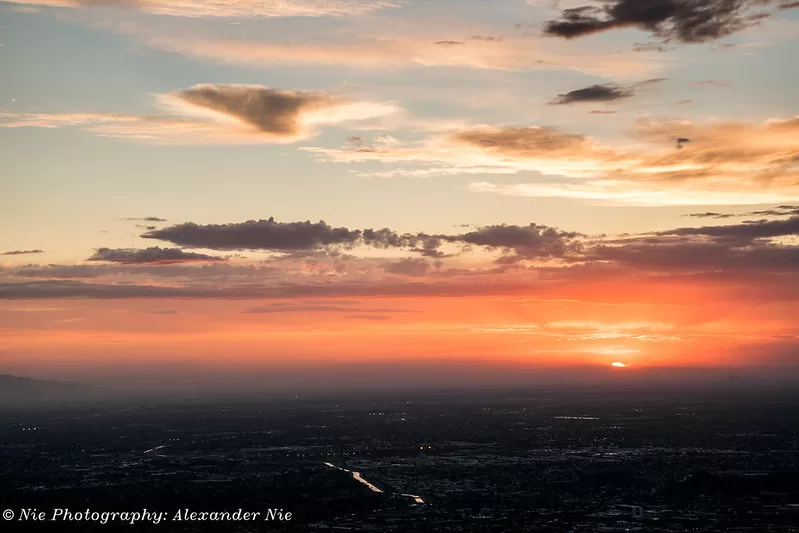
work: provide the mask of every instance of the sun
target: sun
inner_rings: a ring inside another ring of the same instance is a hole
[[[612,362],[610,366],[618,368],[625,368],[626,366],[626,364],[622,362]]]

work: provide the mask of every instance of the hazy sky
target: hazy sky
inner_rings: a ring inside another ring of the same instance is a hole
[[[464,368],[558,368],[618,361],[633,366],[794,367],[799,359],[799,91],[799,8],[789,0],[119,0],[0,0],[0,340],[0,373],[107,380],[158,375],[275,373],[389,364],[454,376]]]

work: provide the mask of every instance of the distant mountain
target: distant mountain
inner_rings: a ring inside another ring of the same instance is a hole
[[[18,405],[63,402],[70,403],[98,399],[104,395],[104,391],[99,388],[83,384],[51,380],[47,381],[9,375],[0,375],[0,405]]]

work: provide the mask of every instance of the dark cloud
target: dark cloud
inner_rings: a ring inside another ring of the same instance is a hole
[[[580,244],[576,239],[581,235],[574,232],[567,232],[543,225],[531,224],[527,226],[509,225],[504,224],[480,227],[470,232],[455,236],[445,237],[447,241],[480,246],[492,249],[502,249],[508,254],[499,261],[506,262],[527,259],[550,258],[561,258],[580,250]]]
[[[442,236],[435,236],[423,234],[419,234],[415,235],[406,235],[403,237],[411,243],[410,251],[418,253],[425,257],[434,258],[438,259],[451,256],[451,254],[448,254],[438,249],[443,245],[443,240]]]
[[[225,261],[225,258],[185,251],[177,248],[170,248],[150,247],[145,249],[121,249],[99,248],[94,255],[87,259],[89,261],[104,261],[125,264],[168,264],[207,261]]]
[[[781,205],[772,209],[747,212],[742,215],[745,216],[769,216],[773,217],[784,216],[791,216],[795,215],[799,216],[799,206],[791,205]]]
[[[796,275],[796,268],[758,272],[757,283],[752,283],[752,272],[739,265],[738,270],[694,272],[682,266],[680,272],[656,272],[662,266],[654,261],[649,261],[654,274],[649,275],[630,266],[600,268],[597,263],[566,268],[538,269],[526,278],[502,277],[485,272],[480,281],[473,277],[436,278],[428,281],[420,280],[370,282],[366,281],[330,283],[249,283],[217,285],[177,286],[89,283],[69,280],[50,280],[16,283],[0,283],[0,300],[68,299],[77,298],[100,299],[160,299],[181,298],[259,300],[280,300],[300,298],[430,297],[435,298],[492,296],[496,297],[525,295],[538,298],[575,299],[586,301],[685,303],[681,294],[661,289],[671,283],[719,289],[731,300],[794,301],[799,297],[799,280]],[[649,280],[658,284],[659,289],[624,290],[634,283]],[[596,286],[618,286],[619,291],[595,290]],[[708,262],[707,265],[723,266],[722,261]],[[353,308],[350,313],[357,314],[360,310]]]
[[[271,219],[239,223],[204,225],[185,223],[145,233],[141,237],[166,241],[181,246],[219,250],[238,250],[249,249],[281,252],[301,258],[323,254],[337,253],[335,247],[350,248],[359,245],[385,249],[403,249],[431,258],[441,258],[450,255],[439,249],[446,243],[481,246],[493,249],[505,249],[509,256],[515,256],[521,259],[560,257],[576,248],[578,234],[566,232],[540,225],[518,226],[507,225],[483,227],[460,235],[401,234],[388,228],[359,230],[342,227],[335,228],[324,222],[277,222]],[[417,270],[424,261],[415,263]],[[401,263],[406,267],[410,264]]]
[[[249,309],[248,313],[331,312],[352,315],[376,313],[329,299],[405,295],[443,296],[513,294],[513,290],[540,294],[570,286],[607,281],[612,274],[622,283],[624,276],[657,279],[658,285],[668,279],[704,274],[717,280],[734,273],[736,284],[774,274],[774,283],[768,286],[768,298],[786,298],[771,292],[778,280],[791,285],[799,271],[799,246],[788,245],[789,239],[774,239],[799,235],[799,206],[783,205],[734,216],[784,217],[779,220],[765,218],[736,224],[678,228],[650,234],[617,237],[589,236],[539,224],[470,226],[450,234],[400,233],[390,230],[334,228],[323,222],[276,223],[273,219],[218,225],[181,224],[158,230],[150,238],[170,239],[183,246],[224,250],[251,248],[282,252],[263,266],[210,263],[202,265],[163,265],[221,259],[176,248],[122,249],[100,249],[90,260],[112,262],[108,265],[67,265],[0,267],[0,274],[7,279],[22,278],[23,282],[0,284],[0,298],[155,298],[328,299],[324,302],[304,301]],[[442,268],[444,264],[433,259],[442,255],[442,249],[465,252],[478,247],[494,253],[496,269]],[[406,251],[424,256],[394,260],[352,257],[335,248],[357,245]],[[727,213],[708,212],[685,215],[700,218],[728,218]],[[154,282],[155,276],[171,276],[168,286]],[[64,280],[83,278],[96,284]],[[495,135],[497,147],[504,137]],[[42,281],[27,281],[23,278],[37,278]],[[379,270],[396,276],[380,275]]]
[[[636,271],[673,273],[682,272],[722,272],[745,271],[749,277],[755,273],[778,272],[792,273],[799,271],[799,246],[749,245],[747,241],[737,242],[733,240],[679,238],[677,239],[636,239],[617,246],[600,245],[592,248],[585,258],[591,261],[608,261],[632,268]]]
[[[54,278],[58,279],[93,278],[101,276],[106,273],[101,269],[99,269],[93,265],[49,265],[45,266],[33,265],[28,265],[14,271],[15,275],[20,277],[35,278]]]
[[[636,28],[649,32],[666,41],[677,41],[685,43],[698,43],[718,39],[753,25],[769,14],[757,10],[774,2],[770,0],[597,0],[589,5],[563,10],[559,19],[546,22],[544,29],[545,34],[570,39],[621,28]]]
[[[388,228],[384,228],[379,230],[367,229],[362,231],[361,235],[363,243],[373,247],[384,248],[407,248],[422,247],[417,250],[426,255],[431,254],[441,245],[441,240],[439,237],[425,234],[400,234]]]
[[[220,287],[198,286],[177,286],[89,283],[71,280],[43,280],[12,283],[0,283],[0,299],[12,300],[25,299],[64,299],[75,298],[108,299],[213,298],[252,300],[265,299],[328,298],[389,296],[402,296],[457,297],[487,295],[516,295],[525,290],[531,290],[531,284],[524,282],[506,280],[483,284],[435,281],[437,282],[407,281],[372,283],[363,281],[320,284],[298,283],[250,283],[228,284]],[[350,308],[351,313],[360,312],[358,308]]]
[[[561,94],[550,102],[550,105],[566,105],[575,103],[594,102],[608,102],[632,97],[635,93],[632,89],[612,84],[606,84],[602,85],[594,85],[581,89],[574,90],[564,94]]]
[[[694,236],[702,236],[729,239],[745,243],[757,239],[763,239],[787,236],[794,236],[799,235],[799,216],[794,216],[783,220],[762,220],[746,223],[718,226],[680,228],[658,233],[661,235]]]
[[[139,217],[141,218],[131,217],[127,218],[124,220],[132,221],[155,222],[165,222],[168,220],[166,219],[153,216],[148,216],[146,217]]]
[[[441,41],[436,41],[434,44],[442,46],[454,46],[461,45],[465,44],[461,41],[447,40],[443,40]]]
[[[186,289],[158,286],[97,284],[70,280],[45,280],[38,281],[15,283],[0,283],[0,299],[50,299],[73,298],[110,299],[145,298],[163,298],[187,296],[192,295]]]
[[[407,248],[426,256],[433,257],[444,256],[437,249],[442,243],[442,238],[424,234],[401,234],[388,228],[359,230],[342,227],[335,228],[324,222],[278,222],[271,218],[240,223],[205,225],[186,223],[144,233],[140,237],[165,241],[182,246],[220,250],[263,250],[283,252],[296,257],[339,254],[336,250],[327,248],[343,247],[347,248],[362,245],[380,248]]]
[[[597,84],[584,88],[561,94],[550,102],[550,105],[565,105],[577,103],[594,102],[609,102],[629,98],[635,95],[637,90],[666,80],[661,78],[647,80],[626,86],[623,86],[611,83],[607,84]]]
[[[799,215],[783,220],[760,220],[727,225],[699,227],[687,227],[659,232],[650,236],[642,236],[603,242],[589,248],[582,259],[588,261],[605,261],[633,268],[638,271],[647,271],[673,273],[686,271],[693,272],[726,272],[745,271],[758,278],[768,272],[792,273],[799,272],[799,246],[776,243],[770,239],[799,235]],[[709,212],[692,214],[701,218],[727,218],[727,214]]]
[[[737,217],[741,215],[724,213],[712,212],[704,212],[702,213],[694,213],[688,214],[683,216],[698,218],[713,218],[720,219]]]
[[[696,213],[688,214],[684,216],[699,218],[714,218],[719,219],[754,216],[771,217],[794,216],[799,216],[799,206],[789,205],[781,205],[772,209],[752,211],[737,214],[712,212]],[[765,222],[763,221],[755,221],[758,222]]]
[[[276,222],[273,217],[266,220],[252,220],[240,223],[201,225],[193,223],[183,223],[143,234],[143,238],[167,241],[177,245],[218,250],[274,250],[278,251],[305,250],[312,250],[328,246],[350,246],[358,243],[362,232],[342,227],[334,228],[323,221],[313,223],[309,221],[301,222]]]
[[[425,276],[430,270],[431,266],[426,260],[418,258],[407,258],[402,260],[386,264],[383,269],[389,273],[413,277]]]
[[[36,249],[29,250],[14,250],[0,253],[0,255],[5,256],[23,255],[36,254],[44,253],[44,250]]]
[[[325,93],[278,90],[265,87],[242,85],[222,85],[204,84],[173,93],[172,96],[185,103],[235,118],[252,126],[261,132],[275,136],[289,138],[296,137],[302,133],[301,116],[308,111],[332,105],[332,98]]]
[[[166,264],[122,264],[116,263],[106,264],[60,265],[56,264],[46,265],[27,265],[22,267],[5,269],[7,273],[17,277],[44,279],[48,278],[61,279],[85,279],[106,277],[133,276],[176,278],[188,278],[198,280],[215,280],[224,282],[239,279],[271,279],[286,273],[284,269],[274,265],[246,265],[215,262],[192,265],[180,263]]]

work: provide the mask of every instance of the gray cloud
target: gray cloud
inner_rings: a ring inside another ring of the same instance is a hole
[[[644,271],[652,271],[672,273],[684,271],[699,272],[723,272],[746,271],[752,276],[759,277],[768,272],[780,272],[791,273],[799,271],[799,246],[775,243],[770,239],[799,235],[799,215],[781,220],[759,220],[727,225],[676,228],[651,235],[607,241],[591,247],[583,258],[589,261],[607,261]],[[714,218],[727,218],[727,214],[709,212],[693,214],[694,216]]]
[[[204,84],[170,94],[175,98],[188,104],[230,116],[252,126],[262,133],[278,137],[294,138],[303,134],[303,127],[300,120],[303,114],[314,109],[331,106],[333,102],[332,97],[326,93],[280,90],[257,86],[237,85],[222,85]]]
[[[652,297],[657,296],[659,302],[684,303],[681,294],[665,292],[639,294],[634,291],[610,293],[585,292],[583,282],[609,282],[619,284],[647,279],[646,273],[636,269],[631,265],[627,268],[598,268],[593,262],[579,267],[538,269],[543,276],[534,274],[525,278],[488,275],[479,283],[472,277],[448,279],[370,282],[364,281],[320,284],[296,283],[248,283],[219,285],[215,289],[206,284],[198,286],[169,286],[91,283],[67,280],[48,280],[18,283],[0,283],[0,300],[67,299],[77,298],[100,299],[159,299],[182,298],[259,300],[304,298],[413,297],[441,297],[517,296],[521,294],[537,298],[576,299],[587,301],[644,302],[652,303]],[[711,287],[722,287],[730,299],[741,300],[795,301],[799,296],[799,284],[795,268],[781,271],[758,271],[756,283],[752,283],[752,271],[743,269],[723,271],[692,272],[684,267],[678,272],[656,273],[651,279],[661,285],[672,283],[688,283]],[[350,309],[354,315],[359,309]]]
[[[670,239],[663,238],[639,239],[630,240],[621,245],[613,246],[600,245],[593,248],[586,254],[585,259],[591,261],[608,261],[632,268],[639,272],[663,272],[667,273],[688,272],[724,272],[745,271],[750,278],[755,274],[759,276],[768,272],[778,272],[791,273],[799,271],[799,246],[761,245],[748,245],[747,241],[694,239],[685,237]]]
[[[660,78],[647,80],[631,85],[623,86],[612,83],[604,84],[596,84],[585,88],[574,90],[564,94],[561,94],[550,102],[550,105],[565,105],[577,103],[584,103],[609,102],[629,98],[635,95],[638,89],[657,83],[661,82],[666,80]]]
[[[308,254],[327,253],[330,248],[361,245],[387,249],[405,249],[426,257],[440,258],[448,255],[439,249],[445,243],[481,246],[493,249],[506,249],[509,253],[504,260],[561,257],[577,249],[577,233],[562,231],[542,225],[516,226],[511,225],[487,226],[459,235],[440,235],[400,233],[387,228],[378,230],[370,229],[360,230],[343,227],[335,228],[323,221],[315,222],[276,222],[273,217],[269,219],[239,223],[204,225],[185,223],[145,233],[142,238],[164,240],[180,246],[220,250],[243,250],[247,249],[283,252],[304,257]],[[418,272],[423,260],[414,263],[414,272]],[[402,269],[410,267],[410,263],[401,263],[396,268]]]
[[[659,233],[660,235],[703,236],[730,239],[746,242],[756,239],[770,238],[793,235],[799,235],[799,216],[793,216],[783,220],[761,220],[729,225],[718,226],[678,228]]]
[[[148,216],[146,217],[129,217],[124,220],[131,221],[156,222],[165,222],[168,220],[166,219],[153,216]]]
[[[0,269],[1,272],[17,277],[43,279],[91,279],[107,277],[116,278],[124,275],[129,279],[139,276],[149,278],[186,278],[205,281],[212,280],[224,282],[238,280],[263,280],[285,275],[286,270],[275,264],[232,264],[225,262],[203,262],[198,265],[180,263],[164,264],[136,263],[122,264],[118,263],[102,264],[76,264],[27,265],[23,267]]]
[[[742,217],[755,216],[771,217],[792,216],[799,216],[799,206],[789,205],[782,205],[771,209],[765,210],[751,211],[737,214],[729,213],[708,212],[687,214],[683,216],[698,218],[710,218],[721,219]]]
[[[431,266],[426,260],[418,258],[408,258],[389,263],[383,266],[385,271],[394,274],[412,277],[419,277],[424,276],[430,271]]]
[[[0,255],[5,256],[23,255],[36,254],[44,253],[44,250],[36,249],[29,250],[14,250],[0,253]]]
[[[32,278],[51,278],[62,279],[85,278],[93,278],[101,276],[105,273],[102,269],[99,269],[93,265],[49,265],[45,266],[35,265],[29,265],[13,271],[16,276]]]
[[[187,252],[177,248],[170,248],[151,247],[144,249],[121,249],[99,248],[94,255],[87,259],[89,261],[103,261],[126,264],[167,264],[206,261],[225,261],[225,258],[192,252]]]
[[[0,283],[0,299],[14,300],[21,299],[57,299],[68,298],[117,299],[142,298],[146,299],[177,298],[216,298],[249,300],[264,299],[363,297],[376,296],[420,296],[459,297],[473,295],[504,295],[519,294],[519,291],[531,289],[530,283],[508,282],[481,285],[454,283],[397,282],[393,283],[345,282],[334,284],[285,283],[280,284],[244,283],[217,288],[182,286],[184,287],[147,285],[88,283],[71,280],[44,280],[34,282]],[[358,312],[353,307],[349,312]]]
[[[683,216],[698,218],[714,218],[718,219],[731,218],[740,216],[741,215],[713,212],[703,212],[701,213],[694,213],[688,214]]]
[[[531,224],[527,226],[509,225],[504,224],[480,227],[472,231],[457,236],[443,237],[448,241],[481,246],[491,249],[502,249],[507,251],[508,255],[500,259],[500,262],[511,262],[524,259],[549,258],[558,258],[563,257],[580,250],[580,244],[577,240],[580,234],[573,232],[567,232],[543,225]]]
[[[790,286],[799,270],[799,247],[777,238],[799,235],[799,214],[794,214],[797,206],[783,205],[743,214],[786,217],[703,227],[682,227],[650,234],[592,237],[539,224],[471,226],[452,234],[401,234],[391,229],[373,230],[334,228],[322,221],[278,223],[274,219],[217,225],[180,224],[156,231],[184,246],[225,250],[251,248],[282,252],[274,259],[259,266],[218,263],[195,265],[166,264],[221,259],[176,248],[122,249],[100,249],[91,260],[111,261],[109,265],[65,265],[0,267],[4,280],[35,278],[42,280],[0,285],[0,298],[229,298],[256,299],[349,298],[402,295],[445,296],[513,293],[511,287],[532,294],[606,280],[609,276],[656,277],[659,283],[703,273],[727,284],[724,276],[734,275],[736,291],[755,278],[759,285],[767,274]],[[444,247],[466,252],[477,247],[493,251],[497,268],[442,268],[443,264],[433,259]],[[253,308],[252,313],[271,313],[299,311],[370,314],[348,304],[329,300]],[[335,247],[353,247],[357,245],[398,249],[424,256],[393,260],[344,255]],[[169,287],[153,283],[154,276],[170,277]],[[699,218],[727,217],[722,213],[693,213]],[[72,278],[97,281],[91,284],[65,280]],[[768,298],[785,298],[784,294],[768,294]],[[778,287],[777,280],[763,290]],[[381,276],[379,270],[396,276]]]
[[[240,223],[201,225],[193,223],[185,223],[142,234],[143,238],[167,241],[177,245],[220,250],[272,250],[281,251],[312,250],[328,246],[350,246],[355,244],[361,239],[361,232],[342,227],[334,228],[323,221],[313,223],[309,221],[301,222],[276,222],[273,217],[266,220],[249,221]]]
[[[757,10],[774,2],[770,0],[597,0],[588,5],[563,10],[559,19],[546,22],[544,29],[545,34],[565,38],[574,38],[615,29],[636,28],[649,32],[666,41],[677,41],[685,43],[700,43],[720,38],[753,25],[770,14]]]
[[[581,89],[574,90],[560,95],[551,101],[549,105],[566,105],[575,103],[596,102],[609,102],[632,97],[634,93],[633,89],[612,84],[605,84],[603,85],[594,85]]]

